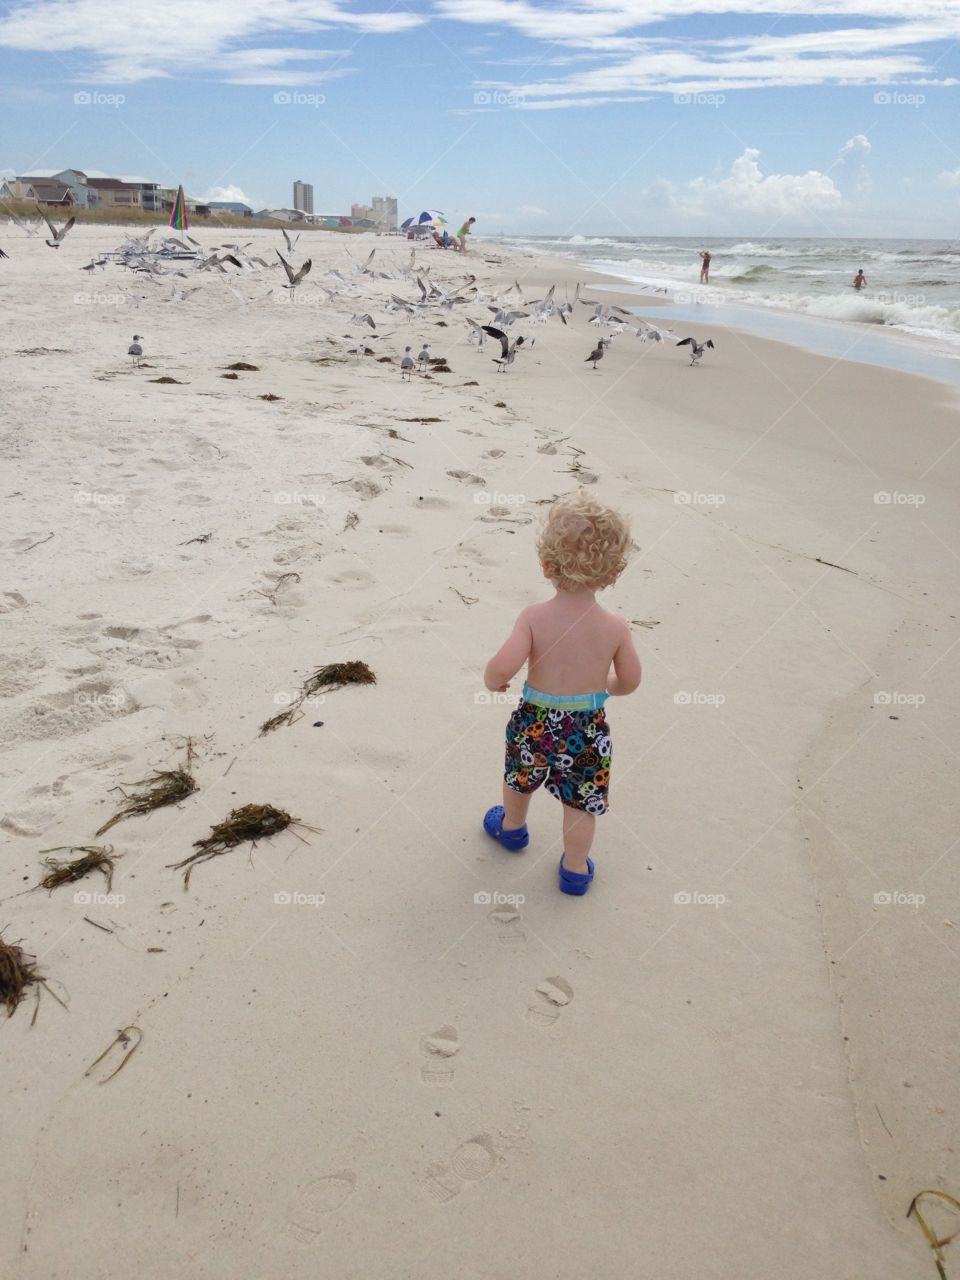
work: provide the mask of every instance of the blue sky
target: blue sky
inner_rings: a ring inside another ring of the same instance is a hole
[[[396,194],[404,214],[438,206],[453,219],[475,213],[479,232],[574,234],[852,235],[957,237],[960,206],[960,0],[692,0],[679,20],[668,0],[542,0],[414,0],[397,4],[306,0],[15,0],[0,10],[0,170],[10,174],[69,166],[183,184],[196,196],[245,199],[256,206],[290,204],[293,178],[314,182],[317,212],[343,212],[374,194]]]

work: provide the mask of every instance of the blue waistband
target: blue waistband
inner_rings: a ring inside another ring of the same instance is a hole
[[[524,701],[548,708],[570,711],[581,710],[598,710],[602,709],[609,695],[606,691],[574,695],[554,695],[541,692],[524,683],[522,695]]]

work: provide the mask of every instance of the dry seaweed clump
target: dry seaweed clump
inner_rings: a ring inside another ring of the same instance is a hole
[[[199,789],[191,772],[194,756],[192,739],[186,739],[186,759],[183,766],[172,770],[157,771],[134,785],[144,789],[128,795],[119,787],[127,803],[122,806],[115,815],[96,832],[97,837],[102,835],[114,825],[125,818],[145,814],[159,808],[178,803]]]
[[[317,830],[302,823],[288,813],[271,805],[248,804],[231,811],[227,818],[212,827],[209,836],[193,843],[198,852],[175,864],[169,864],[175,869],[187,868],[184,875],[184,889],[188,889],[190,876],[196,866],[217,856],[242,843],[268,838],[292,826],[300,826],[308,830]]]
[[[36,967],[36,958],[26,953],[19,945],[7,943],[0,936],[0,1004],[6,1007],[8,1017],[12,1016],[30,988],[35,987],[37,1002],[31,1024],[36,1020],[41,988],[46,990],[66,1009],[64,1001],[52,991]]]
[[[302,704],[308,697],[338,690],[352,684],[376,684],[376,675],[366,663],[356,660],[351,662],[327,664],[315,671],[303,684],[296,698],[289,707],[263,723],[260,730],[262,736],[282,726],[294,724],[302,715]]]
[[[40,851],[49,854],[63,851],[80,853],[84,856],[71,860],[60,860],[48,857],[44,859],[44,864],[49,870],[38,886],[50,891],[65,884],[76,882],[92,872],[99,871],[104,875],[107,883],[107,892],[111,891],[115,859],[112,846],[63,846]]]

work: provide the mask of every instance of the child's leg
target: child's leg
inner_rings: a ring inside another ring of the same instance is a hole
[[[563,804],[563,865],[566,870],[583,875],[588,874],[587,857],[590,851],[594,837],[596,821],[595,816]]]
[[[514,790],[504,781],[503,788],[503,804],[504,810],[503,829],[509,831],[522,827],[525,823],[531,798],[531,794],[520,794]]]

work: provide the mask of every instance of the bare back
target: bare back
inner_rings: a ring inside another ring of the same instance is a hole
[[[614,656],[624,640],[626,628],[622,619],[599,605],[590,593],[561,593],[553,600],[528,607],[522,615],[530,628],[532,639],[527,675],[529,684],[542,692],[557,695],[572,695],[605,690]]]

